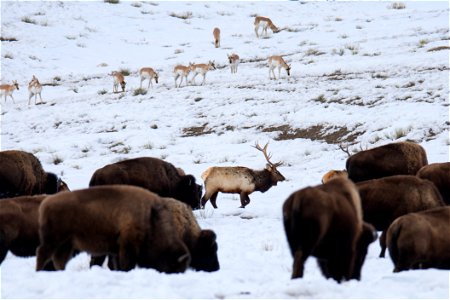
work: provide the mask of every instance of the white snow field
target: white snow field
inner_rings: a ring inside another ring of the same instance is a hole
[[[1,1],[1,82],[9,84],[16,79],[21,88],[13,94],[15,101],[1,99],[1,150],[18,149],[34,153],[47,171],[55,172],[65,180],[72,190],[86,188],[93,172],[104,165],[124,159],[145,156],[162,158],[192,174],[202,183],[200,175],[209,166],[244,166],[262,170],[266,162],[262,154],[250,146],[268,142],[273,161],[284,161],[278,169],[287,179],[265,193],[250,194],[251,204],[241,210],[238,195],[219,194],[215,211],[209,202],[204,210],[194,212],[201,227],[214,230],[218,236],[220,270],[212,273],[189,271],[170,276],[151,269],[135,269],[129,272],[113,272],[104,267],[89,268],[89,256],[83,253],[71,260],[64,272],[35,272],[35,257],[22,258],[9,254],[1,266],[1,298],[8,298],[286,298],[449,298],[449,271],[433,269],[393,273],[391,258],[377,258],[380,248],[377,240],[370,246],[360,281],[353,280],[339,284],[322,276],[313,257],[308,258],[304,278],[291,280],[292,261],[282,223],[281,206],[290,193],[307,186],[319,184],[323,174],[330,169],[344,169],[347,154],[338,148],[340,144],[354,152],[397,141],[414,140],[426,149],[430,163],[449,161],[449,2],[298,2],[166,2],[122,1],[118,3],[63,1]],[[197,84],[175,88],[172,70],[177,64],[204,63],[214,59],[217,69],[207,72],[205,85],[200,86],[201,76],[196,77]],[[136,92],[140,82],[137,71],[142,67],[153,67],[161,78],[144,96]],[[269,80],[267,57],[281,54],[292,68],[290,78],[283,69],[280,79]],[[253,24],[255,15],[268,16],[282,31],[256,39]],[[27,85],[34,74],[44,86],[42,95],[45,105],[28,105]],[[112,93],[112,71],[128,71],[126,93]],[[237,73],[231,74],[226,56],[234,51],[242,58]],[[213,47],[213,27],[221,28],[221,48]]]

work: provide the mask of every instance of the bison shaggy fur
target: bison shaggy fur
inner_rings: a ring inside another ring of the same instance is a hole
[[[202,192],[202,187],[195,182],[195,177],[191,175],[184,175],[184,171],[167,162],[160,159],[149,157],[140,157],[119,162],[107,165],[95,171],[90,181],[89,186],[107,185],[116,184],[127,184],[142,187],[163,197],[172,197],[189,205],[194,209],[199,207],[200,199]]]
[[[363,223],[359,196],[355,186],[349,179],[337,178],[324,184],[313,187],[307,187],[291,194],[283,205],[283,212],[284,226],[291,253],[294,259],[293,266],[292,278],[303,277],[305,260],[311,255],[316,257],[322,272],[325,277],[334,279],[338,282],[354,278],[359,279],[361,270],[369,244],[376,238],[376,233],[371,225]]]
[[[435,184],[441,194],[444,201],[447,205],[450,205],[450,162],[446,162],[444,163],[434,163],[423,167],[418,171],[417,176],[420,178],[429,180]]]
[[[420,211],[442,206],[444,203],[438,191],[432,182],[408,175],[398,175],[356,183],[361,199],[364,221],[370,223],[378,230],[383,232],[380,238],[381,250],[380,257],[384,257],[386,248],[385,239],[386,231],[391,223],[397,218],[408,213]]]
[[[346,162],[346,169],[348,173],[348,177],[354,182],[358,182],[373,179],[396,175],[415,175],[420,168],[428,164],[426,153],[423,147],[418,144],[411,142],[399,142],[392,143],[367,150],[361,151],[349,157]]]
[[[190,263],[190,257],[188,249],[179,237],[173,234],[174,230],[167,204],[157,195],[139,187],[124,185],[103,186],[71,192],[61,193],[47,197],[42,203],[39,209],[40,237],[40,245],[37,250],[37,270],[42,270],[49,261],[53,262],[57,270],[64,269],[74,250],[87,252],[94,256],[110,255],[116,258],[119,270],[128,271],[137,266],[147,268],[153,268],[161,272],[172,273],[184,272]]]
[[[391,258],[395,266],[394,272],[398,272],[411,269],[422,269],[429,268],[450,269],[450,206],[420,212],[407,214],[395,220],[389,228],[387,232],[387,244]]]
[[[0,198],[6,198],[29,195],[48,194],[53,194],[61,190],[68,190],[67,185],[59,179],[55,174],[51,173],[45,172],[39,160],[32,154],[27,152],[15,150],[0,151]]]

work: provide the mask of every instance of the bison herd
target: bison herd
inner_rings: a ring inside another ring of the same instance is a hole
[[[205,187],[204,196],[202,185],[197,184],[195,177],[161,159],[146,157],[131,159],[107,165],[95,171],[86,189],[70,191],[66,184],[54,174],[45,172],[39,160],[31,153],[13,150],[0,152],[0,199],[0,222],[0,264],[10,250],[16,256],[36,256],[36,270],[64,270],[68,261],[80,252],[87,252],[91,257],[91,265],[102,265],[107,258],[110,270],[128,271],[136,267],[151,268],[167,273],[179,273],[189,269],[211,272],[220,269],[215,231],[200,228],[192,211],[204,207],[209,199],[215,209],[218,192],[241,194],[241,208],[250,203],[248,195],[255,191],[264,192],[286,179],[276,168],[282,164],[270,162],[267,145],[263,148],[256,144],[255,148],[262,152],[268,163],[266,168],[258,171],[243,167],[211,167],[202,174]],[[339,282],[352,279],[360,280],[362,267],[370,244],[375,241],[380,230],[381,258],[387,249],[394,264],[394,272],[412,269],[431,268],[450,269],[450,162],[428,164],[425,150],[418,144],[411,142],[398,142],[358,152],[347,159],[345,170],[332,170],[325,174],[320,185],[306,187],[292,193],[283,204],[282,210],[285,233],[293,259],[292,278],[303,277],[305,260],[312,255],[316,258],[323,275]]]

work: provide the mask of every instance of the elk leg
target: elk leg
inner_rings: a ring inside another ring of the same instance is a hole
[[[381,235],[379,239],[380,247],[381,247],[381,251],[379,255],[379,257],[385,258],[386,246],[386,230],[384,230]]]
[[[244,192],[241,192],[240,195],[241,207],[239,208],[246,208],[244,207],[250,203],[250,200],[248,194]]]
[[[218,194],[218,192],[214,193],[210,198],[210,201],[214,208],[217,209],[216,201]]]

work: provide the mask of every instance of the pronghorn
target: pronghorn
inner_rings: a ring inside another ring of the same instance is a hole
[[[191,82],[192,83],[195,85],[195,77],[200,73],[202,74],[203,78],[201,85],[203,85],[205,82],[206,73],[210,70],[212,70],[216,69],[214,62],[215,61],[209,61],[209,63],[207,64],[191,64],[190,67],[191,71],[194,72],[194,76],[192,77]]]
[[[240,61],[240,59],[238,55],[234,53],[230,55],[227,55],[230,64],[231,72],[232,73],[237,73],[237,68]]]
[[[148,67],[143,67],[145,68],[141,68],[139,74],[140,72],[140,88],[142,88],[142,82],[147,79],[149,80],[148,87],[147,87],[148,89],[151,85],[153,88],[152,79],[154,79],[156,84],[157,82],[158,84],[158,80],[159,76],[158,75],[152,68]]]
[[[113,88],[113,92],[117,93],[118,91],[118,86],[120,83],[123,93],[125,90],[126,83],[124,80],[124,75],[119,72],[113,71],[111,75],[113,76],[114,80]]]
[[[259,36],[258,31],[260,26],[262,26],[262,29],[261,36],[264,32],[267,37],[267,28],[270,27],[270,29],[274,32],[272,33],[276,33],[280,31],[273,23],[269,18],[260,16],[256,16],[255,19],[254,23],[256,36],[259,38]]]
[[[189,66],[178,65],[174,68],[173,72],[175,79],[175,87],[180,87],[184,76],[186,84],[187,86],[188,80],[187,78],[191,70],[191,67],[192,63],[190,63]],[[181,78],[179,85],[177,86],[177,81],[180,76]]]
[[[28,86],[29,96],[29,100],[28,105],[30,105],[31,99],[34,95],[35,99],[35,106],[36,104],[38,94],[40,98],[40,104],[42,104],[44,103],[41,96],[42,86],[37,78],[36,78],[34,74]]]
[[[220,29],[216,27],[217,28],[214,28],[213,32],[214,40],[214,44],[216,48],[220,47]]]
[[[269,79],[272,79],[271,74],[272,72],[273,76],[273,79],[276,79],[275,72],[274,74],[274,70],[277,66],[278,70],[278,74],[279,72],[278,80],[280,77],[280,72],[281,68],[284,68],[286,71],[288,76],[290,76],[290,72],[291,66],[286,63],[282,57],[283,56],[272,56],[268,58],[269,70]]]
[[[18,90],[19,90],[19,86],[16,80],[15,82],[15,79],[11,85],[6,84],[2,85],[0,85],[0,94],[4,94],[5,102],[6,103],[7,96],[10,96],[13,102],[14,103],[15,103],[14,99],[12,95],[13,91],[17,89]]]

